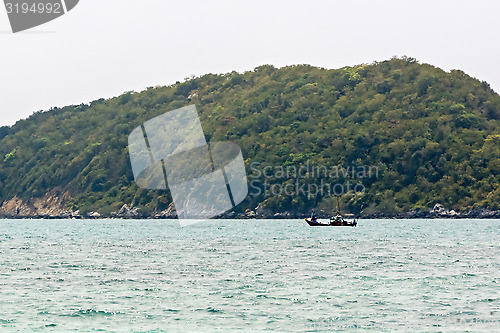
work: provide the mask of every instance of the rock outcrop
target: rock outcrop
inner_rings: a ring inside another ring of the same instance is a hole
[[[66,205],[69,199],[71,199],[71,195],[67,192],[61,194],[56,191],[51,191],[40,198],[36,198],[31,200],[25,200],[15,197],[8,201],[2,203],[0,207],[0,216],[6,218],[42,218],[53,219],[60,218],[64,219],[73,218],[82,218],[79,212],[66,209]]]
[[[173,219],[177,218],[177,212],[176,212],[174,203],[172,201],[168,207],[168,208],[155,214],[154,217],[156,219]]]
[[[126,204],[124,204],[119,211],[120,212],[112,212],[109,217],[118,218],[123,218],[130,219],[139,218],[143,216],[140,216],[139,210],[137,207],[133,208],[130,205],[130,207]]]

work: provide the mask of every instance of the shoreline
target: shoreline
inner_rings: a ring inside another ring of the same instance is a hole
[[[133,217],[110,217],[103,216],[97,217],[85,216],[73,217],[51,216],[0,216],[0,219],[5,220],[138,220],[136,221],[145,220],[178,220],[177,218],[169,217],[143,217],[139,216]],[[356,219],[363,220],[491,220],[500,219],[500,216],[496,215],[494,216],[467,216],[459,217],[435,216],[431,217],[427,216],[423,217],[420,216],[416,217],[392,216],[366,216],[356,217]],[[201,219],[202,220],[302,220],[307,217],[215,217],[217,218]],[[319,217],[319,219],[328,219],[328,217]]]
[[[105,213],[101,213],[97,211],[89,212],[84,212],[68,210],[58,207],[53,207],[52,209],[42,210],[21,209],[18,205],[14,209],[6,211],[0,211],[0,218],[3,219],[135,219],[139,220],[170,219],[177,219],[178,217],[173,204],[170,204],[168,208],[162,211],[151,212],[144,212],[138,207],[132,207],[124,204],[118,212]],[[459,212],[447,209],[440,204],[436,204],[432,209],[422,210],[414,210],[401,213],[361,213],[355,217],[361,219],[491,219],[500,218],[500,211],[483,208]],[[309,217],[311,212],[288,211],[276,213],[268,209],[264,209],[258,207],[253,210],[248,208],[243,212],[230,211],[211,218],[212,219],[303,219]],[[330,212],[321,211],[317,211],[316,216],[320,219],[328,219],[332,216]],[[198,215],[192,213],[189,215]],[[204,215],[211,215],[207,213]]]

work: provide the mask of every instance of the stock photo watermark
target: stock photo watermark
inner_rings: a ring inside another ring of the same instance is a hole
[[[255,162],[250,165],[249,184],[249,194],[254,197],[262,195],[266,197],[286,195],[287,196],[304,196],[310,199],[319,196],[341,196],[350,192],[356,194],[364,192],[367,186],[362,182],[370,178],[379,178],[379,169],[377,166],[357,165],[347,165],[349,166],[335,165],[330,166],[322,165],[317,165],[312,161],[308,161],[300,165],[275,166],[267,165],[263,165],[259,162]]]
[[[147,121],[132,131],[128,139],[128,144],[130,159],[135,181],[140,188],[152,190],[170,190],[177,215],[179,220],[200,220],[212,218],[228,211],[240,203],[247,197],[248,189],[245,168],[241,150],[236,144],[229,142],[213,142],[207,143],[195,105],[191,105],[168,112]]]
[[[311,199],[316,197],[341,196],[347,193],[359,194],[365,191],[365,181],[379,177],[379,170],[378,166],[356,165],[318,165],[311,161],[307,161],[300,165],[266,165],[256,162],[250,164],[248,176],[245,167],[242,152],[239,146],[230,142],[207,142],[202,127],[195,104],[185,107],[167,112],[147,121],[133,130],[128,138],[128,149],[135,182],[141,189],[156,190],[170,190],[177,215],[179,220],[201,220],[208,219],[221,215],[234,208],[248,196],[255,197],[263,195],[264,197],[277,196],[304,197]]]
[[[44,24],[66,14],[78,4],[79,0],[4,0],[4,3],[13,33],[15,33],[33,28],[34,27]]]

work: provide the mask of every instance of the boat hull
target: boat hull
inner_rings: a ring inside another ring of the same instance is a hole
[[[355,227],[357,226],[357,222],[356,221],[350,222],[345,221],[341,222],[321,223],[323,222],[314,221],[309,218],[305,218],[305,220],[308,224],[310,226],[346,226]]]

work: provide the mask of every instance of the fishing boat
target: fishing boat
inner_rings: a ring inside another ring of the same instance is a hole
[[[314,211],[312,212],[311,217],[305,219],[309,226],[346,226],[357,227],[357,221],[353,214],[349,214],[341,215],[340,208],[339,199],[337,196],[337,211],[335,215],[330,218],[329,222],[322,222],[317,219],[314,215]],[[351,216],[352,220],[345,219]]]

